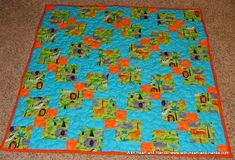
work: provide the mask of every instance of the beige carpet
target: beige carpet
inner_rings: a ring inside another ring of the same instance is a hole
[[[47,3],[91,4],[113,4],[111,5],[118,4],[130,6],[145,6],[168,7],[181,7],[185,8],[190,7],[203,8],[205,21],[207,25],[207,29],[210,37],[211,48],[212,52],[220,90],[223,107],[223,112],[225,116],[226,127],[228,131],[231,147],[234,155],[235,153],[235,122],[234,118],[235,114],[235,65],[234,67],[235,61],[235,36],[234,32],[235,28],[235,0],[151,0],[141,0],[137,1],[133,0],[98,1],[86,0],[75,0],[67,2],[61,0],[47,1],[40,0],[36,1],[14,0],[16,1],[6,0],[0,0],[0,129],[0,141],[2,141],[15,101],[18,92],[20,80],[32,47],[35,33],[41,14],[42,16],[44,5]],[[15,159],[20,160],[27,159],[34,160],[44,160],[48,159],[52,160],[77,159],[153,159],[159,158],[159,156],[143,156],[137,155],[133,156],[103,155],[90,155],[68,154],[29,153],[12,153],[0,151],[0,159],[9,160]],[[198,158],[191,158],[161,157],[161,159],[200,159]],[[209,158],[200,158],[204,160]]]

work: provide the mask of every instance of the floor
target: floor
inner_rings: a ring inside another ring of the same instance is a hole
[[[229,138],[233,154],[235,154],[235,122],[233,119],[232,121],[235,102],[234,96],[235,96],[234,84],[235,80],[233,75],[235,74],[235,67],[233,61],[235,61],[235,54],[232,49],[235,48],[235,36],[234,32],[235,18],[235,0],[222,0],[218,1],[214,0],[207,0],[203,1],[197,0],[188,1],[184,0],[179,1],[169,0],[145,0],[147,1],[134,0],[124,1],[126,0],[107,1],[95,0],[97,1],[88,0],[84,1],[72,0],[68,2],[57,0],[40,0],[36,1],[10,0],[0,0],[0,41],[0,87],[0,127],[2,130],[0,133],[0,141],[2,141],[15,101],[17,95],[22,74],[29,56],[30,50],[33,44],[34,35],[45,4],[51,3],[84,4],[114,5],[119,4],[129,6],[149,6],[179,8],[202,8],[204,12],[204,18],[207,26],[207,30],[210,37],[211,49],[213,56],[214,64],[217,75],[223,108],[223,112],[225,116],[226,127],[229,134]],[[0,151],[0,159],[3,158],[4,160],[13,159],[43,159],[58,159],[56,160],[65,159],[131,159],[149,159],[160,158],[156,156],[136,155],[125,156],[115,155],[89,155],[67,154],[28,153],[13,153]],[[198,158],[189,158],[161,157],[161,159],[200,159]],[[207,158],[199,158],[202,159],[209,159]]]

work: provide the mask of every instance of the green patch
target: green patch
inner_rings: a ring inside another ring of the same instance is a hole
[[[78,16],[80,18],[95,18],[96,16],[96,8],[94,7],[79,7]]]
[[[213,126],[211,122],[199,122],[197,123],[189,123],[190,132],[189,130],[190,136],[190,142],[192,143],[209,144],[215,144],[215,136]]]
[[[33,117],[42,116],[46,115],[48,108],[49,108],[48,105],[50,98],[51,97],[32,97],[34,98],[29,97],[29,99],[28,97],[26,103],[27,109],[24,111],[23,116],[26,117]]]
[[[198,40],[198,35],[195,27],[183,26],[185,27],[180,27],[178,30],[179,39],[184,40]]]
[[[163,32],[159,32],[153,31],[155,32],[150,32],[150,44],[154,45],[165,44],[169,44],[170,42],[170,36],[169,32],[165,31]]]
[[[122,29],[122,36],[126,38],[140,38],[141,36],[141,25],[139,24],[133,24],[130,26],[123,26]]]
[[[186,110],[185,101],[181,100],[182,101],[170,101],[162,100],[162,117],[164,121],[172,122],[176,121],[180,121],[186,119],[182,116],[180,115],[185,112],[186,112]]]
[[[131,59],[148,60],[150,58],[149,45],[137,44],[131,44],[129,48],[130,56]]]
[[[163,92],[161,93],[168,92],[174,92],[174,85],[173,76],[170,74],[167,74],[163,75],[153,75],[152,78],[152,90],[158,92]]]
[[[176,67],[180,66],[180,53],[178,52],[164,52],[160,53],[160,66],[176,66]]]
[[[208,50],[208,48],[203,46],[190,46],[189,48],[189,52],[191,60],[196,60],[209,61]]]
[[[116,11],[105,11],[104,20],[103,21],[104,23],[108,23],[113,24],[113,23],[118,21],[122,19],[123,14],[124,13],[120,10]]]
[[[56,34],[56,30],[53,28],[40,28],[38,32],[38,36],[37,37],[39,42],[43,42],[41,43],[48,42],[54,42]]]
[[[184,19],[187,21],[201,21],[201,16],[200,11],[196,10],[185,10],[184,13]]]
[[[196,102],[197,112],[206,112],[219,113],[218,102],[217,94],[213,93],[202,93],[200,94],[196,94]]]
[[[50,23],[64,23],[68,21],[69,13],[69,11],[55,11],[55,10],[51,12],[52,14],[50,19]]]
[[[56,117],[54,118],[47,118],[46,121],[46,126],[43,131],[43,139],[66,139],[67,135],[69,122],[69,118],[66,118]]]
[[[120,56],[120,51],[118,50],[99,50],[99,55],[97,64],[100,66],[107,66],[114,65],[118,65],[118,63]]]
[[[70,23],[72,24],[67,24],[65,35],[68,36],[82,36],[85,30],[86,26],[86,24],[84,23]]]
[[[53,49],[47,48],[42,48],[40,52],[40,54],[38,62],[40,64],[44,64],[57,63],[60,53],[60,50],[57,48]]]
[[[111,42],[112,40],[112,33],[113,31],[111,29],[109,30],[110,29],[96,28],[94,31],[93,39],[96,41],[100,42],[98,43],[106,44]]]
[[[183,72],[182,72],[184,84],[189,85],[205,85],[205,79],[203,73],[203,69],[201,68],[183,68]]]
[[[86,77],[86,88],[91,90],[98,91],[106,91],[107,89],[107,83],[109,74],[92,73],[88,73]]]
[[[11,149],[27,149],[30,142],[31,133],[32,131],[32,127],[30,126],[12,126],[11,125],[10,130],[4,144],[4,147]]]
[[[74,81],[76,80],[76,76],[78,71],[78,67],[77,65],[67,64],[65,65],[58,65],[58,71],[56,72],[55,79],[58,82],[63,82]]]
[[[103,144],[103,130],[99,129],[95,129],[85,128],[87,129],[83,129],[79,130],[78,139],[78,143],[76,148],[77,150],[88,151],[101,151]]]
[[[129,66],[122,66],[124,67],[120,67],[118,77],[118,82],[121,84],[126,84],[130,83],[139,84],[141,83],[141,69],[137,67]]]
[[[154,145],[153,150],[156,151],[172,152],[176,152],[179,151],[179,144],[178,135],[176,131],[170,130],[154,130],[153,133],[153,141]]]
[[[37,71],[27,71],[25,75],[24,80],[23,88],[26,89],[39,89],[43,88],[43,84],[45,77],[45,72]]]
[[[78,57],[83,58],[81,57],[86,57],[90,54],[89,47],[89,46],[81,42],[79,43],[74,43],[70,45],[68,53],[69,57],[75,58]]]
[[[169,25],[173,24],[173,23],[176,19],[176,14],[170,13],[159,13],[157,14],[158,20],[159,21],[157,21],[159,25]]]
[[[95,99],[94,101],[93,99],[93,104],[92,117],[96,119],[113,119],[115,118],[116,108],[116,100],[114,99]]]
[[[74,108],[78,109],[82,107],[82,102],[83,98],[82,93],[81,91],[70,91],[62,90],[60,94],[60,96],[59,107],[65,109],[70,108]]]
[[[131,18],[134,19],[148,19],[150,15],[150,12],[148,8],[132,8],[131,11]]]
[[[151,109],[151,103],[150,98],[151,100],[150,94],[146,92],[131,92],[129,93],[128,94],[127,109],[129,110],[133,110],[138,111],[136,110],[143,111],[147,111]]]
[[[134,142],[142,140],[141,139],[141,121],[137,120],[123,120],[121,121],[116,121],[116,133],[115,140],[118,141],[130,141]]]

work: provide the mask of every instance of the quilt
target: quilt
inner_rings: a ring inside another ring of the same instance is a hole
[[[219,92],[212,61],[208,38],[201,9],[172,9],[153,7],[96,6],[54,5],[46,5],[36,33],[34,44],[20,86],[19,92],[1,148],[2,150],[14,152],[67,152],[93,154],[149,154],[183,156],[205,156],[228,157],[232,156],[223,117]]]

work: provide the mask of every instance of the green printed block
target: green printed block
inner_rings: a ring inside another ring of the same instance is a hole
[[[141,121],[137,120],[121,120],[116,122],[116,133],[115,140],[118,141],[124,141],[136,142],[141,140]]]
[[[195,27],[183,26],[185,27],[180,27],[178,30],[179,39],[184,40],[198,40],[198,35]]]
[[[76,65],[71,64],[67,64],[65,65],[59,65],[58,67],[58,71],[56,72],[55,79],[58,82],[63,82],[74,81],[76,80],[76,76],[78,71],[78,66]]]
[[[154,145],[153,149],[154,151],[167,152],[175,152],[179,151],[179,140],[178,136],[177,131],[173,130],[154,130],[153,133],[153,137],[152,137]]]
[[[122,36],[126,38],[141,38],[141,25],[137,24],[133,24],[130,26],[126,26],[122,27]]]
[[[45,116],[49,107],[48,105],[50,98],[50,97],[46,96],[48,97],[36,97],[30,98],[32,97],[27,98],[26,103],[27,109],[24,111],[23,116],[26,117],[30,117]]]
[[[201,68],[183,68],[183,73],[182,71],[183,79],[184,84],[189,85],[205,85],[205,78],[203,73],[203,69]]]
[[[150,33],[150,43],[153,45],[165,44],[169,44],[170,42],[170,36],[169,32],[163,31],[164,32],[153,31],[151,32]]]
[[[84,57],[88,57],[90,53],[89,48],[89,46],[81,42],[79,43],[74,43],[70,45],[68,53],[69,57],[75,58],[77,57],[81,58]]]
[[[95,99],[93,100],[93,104],[92,117],[96,119],[113,119],[115,118],[116,108],[116,103],[117,103],[115,99],[112,99],[108,98],[110,99]]]
[[[30,126],[11,126],[8,134],[4,144],[4,147],[11,149],[27,149],[29,145],[32,131],[32,127]]]
[[[150,12],[148,8],[132,8],[131,11],[131,18],[134,19],[148,19],[150,15]]]
[[[163,92],[161,93],[168,92],[174,92],[174,83],[172,74],[166,74],[164,75],[153,75],[152,78],[152,90],[158,92]]]
[[[86,77],[86,88],[91,90],[98,91],[106,91],[107,89],[107,83],[109,75],[110,74],[106,74],[92,73],[88,73]]]
[[[130,58],[133,59],[146,60],[150,59],[150,56],[149,45],[137,44],[131,44],[129,48],[129,50]]]
[[[191,60],[198,60],[205,61],[209,61],[209,59],[208,48],[203,46],[190,46],[189,48],[189,52]]]
[[[43,139],[55,139],[53,140],[62,139],[66,139],[69,125],[69,118],[66,118],[56,117],[54,118],[47,118],[46,121],[46,125],[43,131]]]
[[[160,66],[172,66],[170,67],[176,66],[176,67],[180,66],[180,53],[178,52],[164,52],[160,53]]]
[[[50,23],[66,23],[68,21],[69,15],[69,11],[57,11],[55,10],[50,13],[52,14],[50,19]]]
[[[80,109],[82,106],[82,102],[83,98],[82,93],[81,91],[74,91],[62,90],[60,94],[59,107],[64,109],[71,108]]]
[[[52,28],[40,28],[38,32],[38,37],[37,35],[38,41],[43,43],[46,42],[54,42],[56,34],[56,29]]]
[[[137,67],[129,66],[123,66],[119,68],[118,81],[121,84],[127,84],[132,83],[137,84],[141,84],[141,69]]]
[[[213,128],[213,124],[210,122],[200,122],[196,123],[189,123],[190,132],[189,130],[190,138],[190,142],[192,143],[209,144],[215,144],[215,132]]]
[[[25,75],[24,80],[23,88],[26,89],[42,89],[43,87],[43,85],[45,77],[45,72],[37,71],[27,71]]]
[[[68,24],[67,25],[65,35],[68,36],[82,36],[85,30],[86,26],[86,24],[84,23],[70,23]]]
[[[98,42],[104,44],[110,43],[112,40],[112,33],[113,31],[108,29],[98,28],[94,30],[93,39]]]
[[[113,24],[113,23],[121,20],[123,15],[123,12],[121,10],[113,11],[115,10],[111,11],[105,11],[104,20],[103,21],[104,23],[108,23]]]
[[[169,25],[173,24],[173,23],[176,19],[176,14],[172,13],[159,13],[157,14],[158,20],[159,21],[157,21],[159,25]]]
[[[127,108],[128,110],[143,111],[147,111],[151,109],[151,97],[149,93],[145,92],[130,92],[129,94],[128,92]]]
[[[94,7],[80,7],[78,13],[78,17],[81,18],[95,18],[96,16],[96,8]]]
[[[213,93],[202,93],[194,95],[196,96],[196,103],[197,111],[200,112],[204,112],[219,113],[218,100],[217,94]]]
[[[196,10],[185,10],[184,13],[184,17],[186,21],[197,21],[195,22],[200,21],[201,21],[201,15],[200,11]]]
[[[83,129],[79,130],[78,137],[78,143],[76,148],[77,150],[88,151],[101,151],[103,144],[103,130],[99,129],[91,128],[85,128],[87,129]]]
[[[105,66],[118,65],[119,60],[120,56],[120,51],[118,50],[99,50],[99,55],[97,64],[100,66]]]
[[[40,64],[44,64],[57,63],[58,61],[59,56],[60,54],[60,50],[57,48],[52,49],[48,48],[45,48],[41,49],[39,58],[38,63]]]
[[[184,116],[181,115],[186,112],[186,108],[185,101],[182,100],[178,101],[170,101],[162,100],[162,117],[164,121],[172,122],[177,121],[185,120]]]

